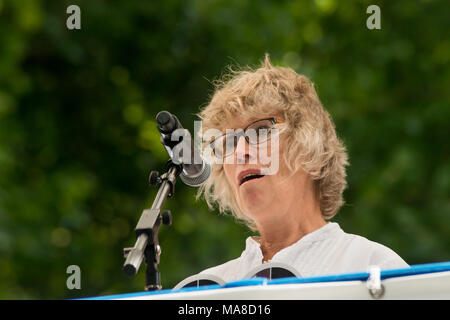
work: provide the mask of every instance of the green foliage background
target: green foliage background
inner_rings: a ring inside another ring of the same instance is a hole
[[[335,121],[338,133],[347,146],[351,164],[348,171],[349,188],[345,192],[346,204],[333,220],[339,222],[345,231],[361,235],[390,247],[411,264],[450,260],[450,155],[449,151],[450,83],[450,27],[448,0],[398,1],[339,1],[335,0],[247,1],[243,0],[87,1],[0,0],[0,299],[57,299],[142,291],[144,284],[144,267],[134,279],[124,276],[122,248],[134,245],[134,228],[143,209],[149,207],[156,191],[146,184],[149,170],[163,170],[167,156],[159,141],[154,119],[157,112],[164,109],[174,112],[191,131],[196,112],[207,102],[213,89],[211,81],[221,75],[228,64],[258,66],[267,51],[275,64],[289,66],[313,79],[324,105]],[[169,288],[190,275],[238,256],[250,231],[230,218],[209,211],[203,201],[195,201],[196,190],[178,182],[175,197],[168,200],[165,207],[172,210],[174,221],[172,228],[162,227],[160,235],[162,250],[160,269],[164,288]],[[70,31],[66,27],[66,8],[72,4],[80,5],[82,29]],[[66,268],[74,263],[82,269],[82,290],[68,290]],[[366,9],[372,3],[381,7],[381,30],[368,30]]]

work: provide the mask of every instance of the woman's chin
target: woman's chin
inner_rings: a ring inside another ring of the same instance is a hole
[[[239,191],[241,200],[246,206],[249,205],[254,206],[252,205],[258,204],[263,198],[264,200],[264,195],[265,193],[261,191],[263,190],[258,190],[258,188],[250,188],[243,186]]]
[[[265,196],[263,193],[246,193],[241,197],[241,201],[242,207],[243,207],[245,212],[253,213],[257,213],[263,211],[269,207],[270,201],[270,196],[266,194]]]

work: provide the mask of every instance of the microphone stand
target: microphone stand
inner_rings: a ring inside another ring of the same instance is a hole
[[[127,275],[132,276],[136,274],[144,257],[147,265],[145,290],[149,291],[154,290],[160,290],[162,287],[160,273],[157,268],[160,261],[161,248],[159,244],[158,233],[161,222],[166,225],[170,225],[172,220],[171,214],[168,210],[160,214],[163,205],[167,197],[173,196],[177,176],[181,173],[182,169],[181,165],[176,165],[170,159],[166,166],[167,172],[160,176],[157,171],[152,171],[149,180],[151,186],[159,186],[158,192],[150,209],[145,209],[142,213],[135,230],[137,239],[134,248],[124,248],[124,255],[126,259],[123,270]]]

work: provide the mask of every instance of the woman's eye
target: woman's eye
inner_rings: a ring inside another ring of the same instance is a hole
[[[271,127],[270,127],[266,125],[263,125],[259,127],[256,130],[256,132],[258,135],[266,133],[270,131]]]

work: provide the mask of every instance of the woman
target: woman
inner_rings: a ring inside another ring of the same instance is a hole
[[[238,219],[245,222],[251,229],[259,233],[259,237],[249,237],[246,241],[246,247],[239,258],[208,269],[200,273],[217,276],[228,282],[244,278],[253,269],[268,261],[286,264],[294,268],[302,277],[367,271],[369,266],[376,265],[383,269],[408,267],[407,263],[389,248],[360,236],[345,233],[336,222],[326,222],[335,215],[343,204],[343,192],[347,184],[345,168],[348,164],[346,150],[337,136],[330,116],[322,107],[313,85],[305,76],[297,74],[292,69],[272,66],[267,55],[260,69],[235,72],[231,72],[232,77],[220,83],[210,102],[200,113],[203,133],[211,129],[220,130],[222,134],[204,142],[204,146],[210,147],[215,157],[211,177],[199,190],[199,196],[203,195],[211,208],[216,204],[221,212],[230,212]],[[269,154],[271,160],[279,162],[275,170],[266,170],[273,164],[259,161],[261,152]],[[280,147],[272,148],[275,141]]]

